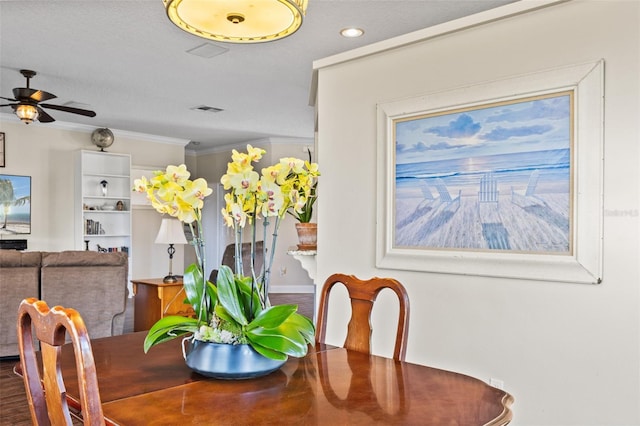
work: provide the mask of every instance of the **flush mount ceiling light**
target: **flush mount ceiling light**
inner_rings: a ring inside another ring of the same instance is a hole
[[[307,5],[307,0],[163,0],[169,19],[181,29],[197,36],[221,42],[244,43],[256,43],[276,40],[291,35],[301,26]]]

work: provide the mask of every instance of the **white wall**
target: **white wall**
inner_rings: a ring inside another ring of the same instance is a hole
[[[640,425],[640,222],[639,78],[640,74],[640,1],[582,1],[576,0],[352,60],[319,61],[318,100],[318,158],[323,171],[322,186],[337,189],[323,192],[318,214],[319,231],[318,282],[337,271],[364,277],[393,276],[407,287],[412,305],[407,360],[472,375],[488,382],[492,377],[503,381],[506,390],[515,396],[513,425]],[[502,78],[604,58],[605,62],[604,280],[599,286],[376,269],[375,264],[376,222],[376,104]],[[375,337],[374,352],[391,354],[391,343]],[[341,344],[337,323],[331,323],[329,340]],[[379,309],[374,325],[382,322],[388,308]],[[343,319],[346,314],[332,310],[329,315]],[[391,306],[390,299],[383,299],[383,306]]]
[[[35,123],[30,125],[23,124],[15,116],[3,114],[0,120],[0,131],[5,133],[6,166],[0,169],[0,174],[28,175],[32,177],[31,213],[32,223],[32,234],[17,237],[28,240],[28,250],[56,251],[76,249],[73,223],[76,212],[74,204],[75,176],[75,154],[79,149],[92,150],[97,149],[91,142],[90,136],[93,128],[68,125],[58,122],[50,124]],[[164,246],[153,244],[162,216],[150,208],[134,208],[132,210],[132,243],[133,267],[131,273],[132,278],[162,277],[168,273],[168,255]],[[130,153],[132,165],[163,168],[169,163],[178,164],[184,162],[184,143],[155,136],[133,134],[112,129],[115,136],[114,144],[106,150],[115,153]],[[183,247],[177,246],[174,265],[182,265]],[[3,235],[5,239],[11,236]]]

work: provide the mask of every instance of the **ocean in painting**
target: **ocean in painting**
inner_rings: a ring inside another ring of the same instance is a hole
[[[30,217],[31,217],[30,213],[10,213],[7,217],[7,222],[9,223],[22,224],[29,224],[30,222]],[[0,222],[4,222],[4,215],[0,215]]]
[[[509,184],[526,183],[533,170],[539,170],[546,180],[553,180],[569,189],[570,149],[556,149],[551,150],[515,153],[453,159],[396,165],[396,190],[415,186],[419,181],[427,183],[432,180],[440,178],[448,185],[462,188],[467,187],[477,190],[477,186],[481,177],[488,172],[493,172],[498,180],[502,185]]]
[[[396,165],[395,188],[394,246],[399,247],[449,249],[496,250],[523,253],[543,253],[571,254],[571,149],[555,149],[401,164]]]

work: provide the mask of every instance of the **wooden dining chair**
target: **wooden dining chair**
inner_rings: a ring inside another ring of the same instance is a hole
[[[50,309],[46,303],[33,297],[22,301],[18,310],[18,337],[21,368],[33,423],[39,425],[72,425],[71,413],[68,406],[59,358],[68,332],[74,350],[79,388],[81,413],[85,425],[105,425],[99,392],[95,365],[90,341],[84,321],[76,310],[56,306]],[[43,372],[41,376],[34,340],[39,341]]]
[[[406,353],[406,348],[408,336],[409,300],[405,287],[395,279],[374,277],[368,280],[361,280],[352,275],[338,274],[333,274],[325,282],[321,292],[316,330],[316,341],[324,344],[326,336],[327,318],[329,294],[336,284],[341,283],[346,287],[350,298],[352,312],[347,331],[347,336],[344,344],[345,348],[361,352],[370,353],[372,329],[371,324],[371,314],[374,303],[380,291],[387,288],[395,292],[399,301],[399,312],[393,357],[397,360],[404,360]]]

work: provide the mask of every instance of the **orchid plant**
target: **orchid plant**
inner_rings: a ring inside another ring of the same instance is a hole
[[[297,312],[297,305],[271,306],[268,299],[268,283],[276,245],[277,233],[281,220],[287,212],[299,212],[308,200],[306,196],[314,185],[319,174],[317,164],[293,158],[283,158],[276,165],[263,169],[261,177],[253,168],[253,164],[261,159],[266,151],[248,145],[246,154],[233,150],[232,159],[221,181],[226,191],[226,206],[222,211],[224,222],[235,230],[236,261],[235,270],[241,272],[236,274],[227,266],[221,266],[215,284],[204,279],[204,243],[202,237],[201,214],[204,198],[212,193],[204,179],[189,180],[189,173],[184,165],[167,167],[165,172],[155,172],[155,176],[149,180],[142,178],[134,181],[134,190],[146,193],[157,212],[171,215],[191,226],[198,263],[186,268],[183,281],[187,301],[194,309],[197,317],[168,316],[161,319],[150,328],[144,343],[145,352],[158,343],[191,333],[194,339],[229,344],[249,344],[264,357],[283,360],[290,356],[300,357],[306,354],[308,344],[313,344],[315,332],[313,322]],[[260,220],[265,250],[269,229],[272,233],[270,257],[263,253],[265,260],[261,271],[254,271],[255,245]],[[251,276],[243,277],[241,245],[245,228],[250,228],[252,245]],[[275,223],[271,229],[271,218]]]

